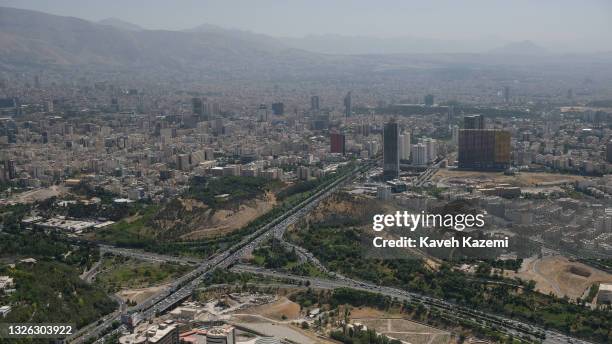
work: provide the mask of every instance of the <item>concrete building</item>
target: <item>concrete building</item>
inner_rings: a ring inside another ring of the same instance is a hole
[[[611,304],[612,302],[612,284],[607,284],[601,283],[603,284],[600,284],[598,293],[597,298],[597,303],[600,304]]]
[[[412,165],[420,166],[425,165],[426,165],[428,161],[427,154],[427,148],[423,143],[419,143],[419,144],[412,145],[411,150]]]
[[[139,344],[143,343],[162,344],[179,344],[179,337],[178,326],[170,320],[168,320],[160,324],[149,327],[144,333],[138,334],[130,334],[119,338],[119,343],[124,344]]]
[[[206,337],[206,344],[235,344],[235,328],[232,326],[224,326],[222,327],[215,327],[208,330]]]
[[[411,155],[411,136],[409,132],[405,132],[399,136],[399,156],[400,160],[409,160]]]
[[[387,185],[377,186],[377,199],[382,200],[387,200],[391,199],[392,192],[391,188],[392,187]]]
[[[310,179],[311,175],[311,172],[309,167],[305,166],[298,166],[297,171],[297,175],[298,179],[302,180],[306,180]]]

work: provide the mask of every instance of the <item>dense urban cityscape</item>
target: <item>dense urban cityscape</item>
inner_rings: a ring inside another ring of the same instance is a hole
[[[206,25],[187,30],[150,30],[116,19],[94,21],[0,6],[0,343],[369,343],[612,343],[612,53],[602,46],[599,53],[548,53],[531,41],[513,42],[483,53],[320,53],[343,40],[341,35],[315,49],[316,36],[304,41]]]

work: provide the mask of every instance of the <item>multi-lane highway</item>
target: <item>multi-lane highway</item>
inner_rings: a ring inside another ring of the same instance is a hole
[[[114,255],[127,257],[131,258],[159,263],[166,262],[191,265],[195,265],[200,263],[200,261],[194,258],[178,257],[166,255],[162,255],[139,250],[135,249],[124,248],[118,247],[102,244],[99,245],[100,254],[110,253]]]
[[[373,166],[372,162],[365,164],[352,168],[352,170],[321,189],[280,216],[251,234],[229,249],[203,262],[195,269],[177,280],[169,287],[129,310],[140,312],[143,318],[150,318],[159,313],[166,311],[181,301],[189,297],[206,276],[216,268],[226,268],[237,261],[241,257],[252,250],[265,240],[273,236],[281,238],[287,227],[295,223],[312,209],[322,200],[334,193],[341,186],[355,176],[362,173]],[[98,325],[85,331],[80,331],[75,335],[67,340],[74,343],[83,343],[86,339],[99,337],[104,333],[108,333],[114,323],[120,320],[120,313],[116,312],[111,315],[99,320]],[[121,327],[109,333],[114,333],[123,329]],[[104,337],[99,339],[99,343],[103,341]]]
[[[414,186],[419,187],[423,186],[426,182],[428,182],[435,173],[439,170],[440,166],[444,160],[445,159],[440,159],[439,161],[434,164],[430,166],[422,173],[414,179],[413,184]]]

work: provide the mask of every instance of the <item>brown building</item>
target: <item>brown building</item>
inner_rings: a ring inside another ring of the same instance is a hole
[[[506,131],[494,129],[463,129],[459,131],[459,139],[458,162],[459,168],[465,169],[486,170],[506,170],[510,165],[510,133]]]
[[[338,153],[345,154],[345,135],[338,133],[331,133],[330,136],[330,152],[333,153]]]

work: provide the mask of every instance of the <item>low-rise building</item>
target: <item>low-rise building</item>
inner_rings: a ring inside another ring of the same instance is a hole
[[[14,284],[14,279],[8,276],[0,276],[0,291],[13,288]]]
[[[612,284],[600,284],[599,289],[599,291],[597,297],[597,303],[600,304],[611,304],[612,302]]]

